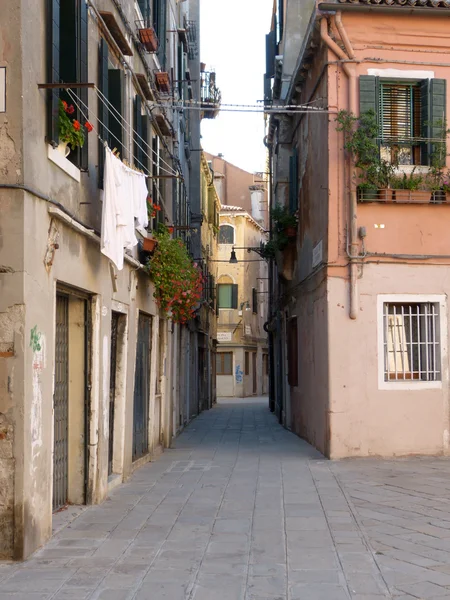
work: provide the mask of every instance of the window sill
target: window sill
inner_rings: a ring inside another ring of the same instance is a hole
[[[61,153],[57,148],[53,148],[49,143],[48,145],[48,159],[58,166],[62,170],[66,173],[73,179],[79,183],[81,178],[81,174],[80,170]]]

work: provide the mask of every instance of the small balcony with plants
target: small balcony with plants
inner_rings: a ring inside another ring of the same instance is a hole
[[[358,202],[365,203],[370,202],[416,204],[450,204],[450,169],[446,166],[447,152],[447,137],[450,132],[445,121],[441,120],[431,123],[432,138],[399,136],[383,137],[374,111],[369,111],[358,117],[346,111],[340,111],[337,117],[337,131],[344,133],[344,149],[350,157],[355,168],[354,183],[356,187]],[[422,157],[422,160],[412,161],[408,164],[404,164],[403,159],[405,155]]]
[[[219,114],[221,101],[221,93],[219,89],[216,85],[216,73],[214,72],[204,70],[205,65],[202,62],[201,79],[201,106],[202,110],[201,114],[202,118],[213,119]]]
[[[261,256],[267,260],[275,260],[278,268],[278,272],[281,277],[287,281],[292,280],[297,252],[297,248],[296,241],[297,237],[298,221],[297,216],[290,211],[288,207],[277,203],[271,208],[272,230],[272,234],[271,238],[268,242],[261,244]]]

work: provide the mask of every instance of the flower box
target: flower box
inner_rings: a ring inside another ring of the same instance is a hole
[[[155,75],[155,79],[156,85],[159,91],[166,93],[170,93],[170,85],[169,74],[166,72],[156,72]]]
[[[138,31],[139,39],[142,44],[147,51],[147,52],[152,53],[157,52],[159,44],[155,31],[151,26],[146,28],[139,28]]]

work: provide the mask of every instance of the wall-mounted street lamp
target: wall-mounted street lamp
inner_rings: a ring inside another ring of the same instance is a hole
[[[268,260],[263,255],[263,243],[258,247],[237,247],[233,246],[232,249],[229,261],[229,263],[233,264],[237,264],[239,262],[236,256],[235,249],[240,249],[247,250],[247,252],[256,252],[262,259],[254,259],[239,261],[242,262],[258,262],[261,260]]]

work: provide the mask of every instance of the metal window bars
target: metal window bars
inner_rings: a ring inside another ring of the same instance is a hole
[[[384,381],[441,381],[440,360],[439,317],[438,305],[434,303],[385,303],[383,313],[384,347]]]

